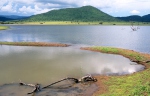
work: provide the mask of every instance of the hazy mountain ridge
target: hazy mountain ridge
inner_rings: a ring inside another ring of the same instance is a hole
[[[30,16],[23,16],[11,15],[0,15],[0,21],[4,21],[17,20],[25,19],[29,17]]]
[[[15,20],[13,19],[2,16],[0,16],[0,21],[6,21]]]
[[[131,21],[144,22],[150,22],[150,14],[142,16],[135,15],[124,17],[115,17],[124,21]]]

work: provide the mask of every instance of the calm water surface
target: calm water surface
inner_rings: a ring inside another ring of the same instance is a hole
[[[54,42],[65,43],[74,45],[78,45],[85,46],[83,45],[90,46],[110,46],[128,49],[135,50],[141,52],[143,52],[150,53],[150,43],[149,45],[150,40],[149,35],[150,37],[150,26],[140,26],[140,29],[137,31],[132,31],[130,27],[131,26],[101,26],[97,25],[91,26],[52,26],[46,25],[48,26],[36,25],[14,25],[9,27],[11,28],[10,30],[6,30],[0,31],[0,41],[28,41],[47,42]]]
[[[6,46],[2,45],[1,47],[0,45],[0,77],[1,79],[0,84],[2,84],[10,82],[19,82],[19,80],[21,80],[25,82],[29,82],[33,83],[37,82],[43,84],[48,84],[66,77],[74,77],[79,78],[85,75],[90,74],[119,74],[117,75],[124,74],[129,74],[143,69],[144,67],[141,65],[131,65],[132,62],[128,59],[118,55],[105,54],[101,53],[88,51],[84,51],[79,49],[72,48],[44,47],[27,47],[21,46],[23,47],[17,46]]]
[[[12,25],[9,30],[0,31],[0,41],[23,42],[21,41],[46,42],[54,42],[71,44],[73,46],[67,48],[57,47],[40,47],[10,46],[0,45],[0,85],[4,86],[0,86],[0,95],[5,96],[27,96],[26,93],[31,91],[33,89],[24,87],[20,87],[14,84],[15,82],[17,83],[21,80],[28,83],[39,83],[43,85],[47,85],[53,82],[61,79],[67,77],[72,77],[79,78],[85,75],[90,74],[95,74],[116,75],[129,74],[138,71],[143,70],[144,66],[140,65],[136,65],[128,59],[118,55],[105,54],[101,53],[82,50],[79,49],[79,47],[88,46],[110,46],[131,49],[142,52],[146,52],[150,53],[150,43],[149,34],[150,26],[141,26],[139,30],[134,32],[130,30],[130,26],[48,26],[34,25],[30,26],[26,25]],[[77,96],[75,95],[71,95],[75,93],[78,94],[82,93],[82,87],[75,86],[68,89],[50,89],[47,91],[41,92],[36,96],[44,96],[48,94],[55,96]],[[7,83],[12,83],[10,82],[14,82],[12,86],[7,85],[2,85]]]

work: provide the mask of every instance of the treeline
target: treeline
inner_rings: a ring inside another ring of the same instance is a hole
[[[0,17],[0,21],[8,21],[13,20],[15,19],[8,18],[1,16]]]
[[[143,22],[150,22],[150,14],[142,16],[140,16],[136,15],[124,17],[117,17],[118,19],[129,22],[130,21]]]

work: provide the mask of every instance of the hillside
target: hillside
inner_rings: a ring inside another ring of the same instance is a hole
[[[145,14],[142,18],[142,21],[145,22],[150,22],[150,14],[146,15]]]
[[[12,15],[3,15],[3,17],[4,17],[17,20],[22,19],[28,18],[30,16],[24,16]]]
[[[0,17],[0,21],[4,21],[15,20],[13,19],[1,16]]]
[[[57,10],[53,10],[46,13],[36,15],[32,16],[28,19],[24,20],[27,21],[32,21],[30,22],[34,21],[32,22],[37,21],[119,21],[119,20],[105,13],[94,7],[90,6],[82,6],[84,7],[76,8],[69,8]]]
[[[144,22],[150,22],[150,14],[142,16],[135,15],[124,17],[116,17],[119,19],[125,21],[131,21]]]

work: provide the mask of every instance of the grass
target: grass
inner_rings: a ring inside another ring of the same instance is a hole
[[[104,84],[108,86],[108,92],[107,92],[104,94],[98,95],[101,96],[150,96],[150,69],[146,69],[145,71],[135,73],[135,74],[124,76],[111,76],[109,80],[103,83],[106,83]]]
[[[103,83],[107,89],[102,94],[101,90],[103,89],[100,89],[100,91],[98,91],[96,96],[150,96],[150,63],[144,63],[144,61],[149,60],[150,60],[150,55],[148,54],[147,54],[136,52],[132,50],[127,50],[118,48],[104,47],[92,47],[88,48],[80,48],[82,49],[96,51],[106,53],[117,54],[122,55],[132,60],[139,60],[141,64],[145,65],[146,67],[146,69],[142,71],[134,73],[129,75],[119,76],[107,76],[108,79],[106,80],[102,80]],[[102,78],[103,76],[102,77],[100,76],[99,78]],[[98,85],[101,86],[102,86],[102,84]]]
[[[53,43],[39,42],[0,42],[0,45],[9,45],[22,46],[49,46],[53,47],[51,46],[56,47],[66,47],[70,45],[57,43]]]
[[[8,26],[0,26],[0,30],[5,30],[9,28]]]
[[[129,25],[133,24],[134,25],[149,26],[150,24],[150,22],[145,22],[147,23],[141,22],[109,22],[97,21],[89,22],[75,21],[35,21],[31,22],[25,21],[9,21],[11,22],[8,21],[4,23],[9,24],[17,24],[21,25],[19,24],[32,25]]]
[[[127,50],[119,48],[105,47],[93,47],[90,49],[95,50],[105,53],[117,54],[122,55],[125,57],[129,58],[129,59],[143,62],[149,60],[150,60],[150,58],[148,58],[144,55],[146,54],[142,54],[138,52],[136,52],[132,50]]]

